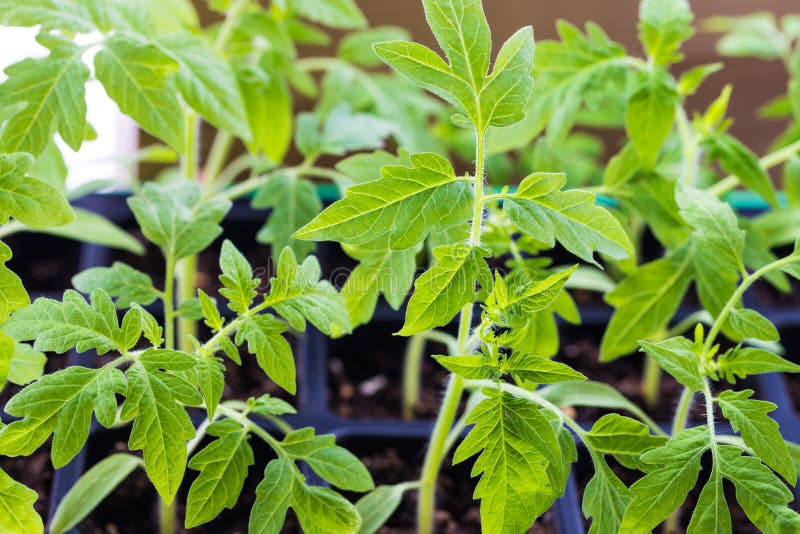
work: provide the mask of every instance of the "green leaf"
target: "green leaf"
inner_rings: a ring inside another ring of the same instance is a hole
[[[185,101],[211,124],[218,128],[233,134],[246,142],[250,142],[250,129],[247,124],[245,109],[237,80],[229,64],[215,54],[211,47],[200,37],[184,32],[166,36],[158,39],[158,45],[167,50],[180,66],[173,78],[178,90]]]
[[[678,52],[682,43],[694,34],[692,23],[694,18],[688,0],[644,0],[640,5],[640,11],[639,36],[646,49],[649,56],[653,58],[656,64],[662,65],[681,61],[684,56]]]
[[[277,459],[269,462],[265,470],[263,479],[259,484],[256,490],[256,499],[250,514],[249,525],[249,533],[254,534],[278,534],[284,524],[285,516],[292,501],[293,493],[293,486],[301,483],[297,478],[296,470],[290,461],[283,459]]]
[[[374,490],[363,497],[356,503],[356,507],[362,519],[362,524],[357,534],[373,534],[381,528],[394,513],[402,502],[402,497],[406,490],[405,486],[399,485],[388,486],[384,485],[378,487]]]
[[[731,327],[742,339],[755,339],[770,342],[775,342],[780,340],[780,335],[776,327],[766,318],[755,310],[739,308],[734,308],[731,312],[729,319]]]
[[[6,377],[9,382],[19,385],[26,385],[42,376],[47,358],[45,354],[39,351],[34,350],[31,346],[21,343],[14,343],[11,355],[11,359]]]
[[[649,451],[665,444],[667,438],[650,435],[650,430],[644,423],[616,414],[608,414],[596,421],[586,436],[588,447],[599,453],[614,455],[622,464],[631,465],[630,458],[634,458],[634,464],[638,463],[638,457]]]
[[[393,133],[395,125],[389,121],[367,113],[354,113],[346,103],[335,107],[327,116],[321,129],[318,117],[312,113],[299,114],[297,121],[296,143],[299,151],[306,157],[317,157],[321,155],[330,155],[341,156],[349,152],[378,149],[384,145],[384,139]]]
[[[583,107],[596,108],[600,106],[609,107],[609,88],[620,95],[625,94],[625,83],[628,77],[628,59],[624,47],[610,40],[603,30],[594,23],[587,23],[585,35],[576,27],[560,19],[556,26],[561,41],[540,41],[537,46],[534,74],[537,96],[532,99],[527,121],[533,122],[529,135],[532,140],[539,128],[547,126],[547,141],[554,145],[564,142],[576,121]],[[620,108],[618,120],[622,122],[624,108]]]
[[[365,324],[372,318],[379,295],[383,294],[392,308],[396,310],[402,305],[413,283],[417,264],[416,257],[422,248],[422,243],[408,249],[398,251],[388,248],[385,243],[377,242],[364,245],[344,245],[344,250],[359,263],[351,272],[341,290],[353,327]]]
[[[504,372],[511,374],[515,379],[536,384],[548,384],[565,381],[586,380],[586,376],[565,364],[553,361],[548,358],[532,354],[515,353],[499,368]]]
[[[224,324],[224,320],[221,316],[217,307],[216,301],[207,295],[202,289],[198,289],[198,297],[205,324],[210,328],[213,333],[218,332]]]
[[[292,9],[300,16],[329,27],[341,29],[357,29],[366,27],[367,21],[363,14],[353,0],[287,0]]]
[[[682,504],[690,490],[695,486],[701,467],[700,460],[702,455],[711,445],[707,426],[701,426],[683,431],[675,436],[663,447],[650,451],[642,456],[643,461],[654,466],[652,470],[630,487],[632,500],[625,512],[619,531],[631,534],[648,534]]]
[[[82,448],[88,436],[92,413],[96,412],[97,420],[106,427],[111,426],[115,422],[117,405],[115,394],[127,392],[123,374],[115,368],[91,369],[75,366],[44,376],[24,389],[8,402],[5,409],[8,414],[23,418],[0,429],[0,453],[7,456],[31,455],[53,433],[52,457],[53,465],[58,468],[67,464]]]
[[[219,278],[224,286],[219,293],[229,301],[228,307],[233,311],[241,315],[248,311],[257,293],[256,289],[260,283],[260,279],[254,278],[253,270],[248,261],[232,242],[226,239],[222,245],[219,263],[222,273]]]
[[[230,201],[216,200],[202,200],[200,187],[196,182],[178,181],[164,185],[149,182],[143,186],[138,196],[129,198],[128,202],[146,238],[163,249],[165,256],[171,256],[175,260],[194,254],[208,247],[222,231],[219,224],[231,207]]]
[[[701,391],[704,387],[704,380],[700,370],[701,356],[697,354],[695,344],[684,337],[675,337],[659,343],[653,343],[643,340],[638,341],[643,351],[656,360],[659,366],[671,375],[682,384],[694,391]]]
[[[633,178],[640,167],[640,161],[633,144],[627,143],[620,152],[611,158],[605,170],[603,178],[603,185],[612,189],[624,186]]]
[[[705,80],[710,76],[723,68],[723,63],[714,63],[696,66],[684,72],[680,77],[678,83],[679,92],[683,95],[688,96],[694,95]]]
[[[35,0],[21,4],[15,0],[0,0],[0,19],[3,25],[29,27],[41,25],[43,30],[56,29],[82,33],[87,33],[95,29],[91,23],[89,14],[84,7],[69,0]]]
[[[296,409],[282,399],[271,397],[267,394],[257,398],[252,409],[253,413],[264,415],[273,415],[278,416],[296,413]]]
[[[426,18],[437,40],[450,61],[449,65],[430,49],[415,43],[396,41],[378,44],[374,48],[379,57],[402,75],[454,105],[462,115],[453,118],[457,124],[464,125],[467,119],[480,131],[485,131],[488,126],[507,126],[524,119],[524,109],[528,101],[533,84],[530,74],[533,66],[534,41],[532,28],[526,27],[516,33],[505,43],[499,53],[492,74],[488,75],[491,50],[491,35],[480,0],[460,0],[456,1],[424,0]]]
[[[78,290],[88,295],[97,289],[102,289],[111,297],[116,299],[116,305],[120,308],[129,308],[134,302],[143,306],[150,305],[161,296],[160,292],[154,288],[152,280],[150,276],[121,262],[116,262],[110,267],[95,267],[82,272],[72,278],[72,284]]]
[[[0,505],[5,511],[0,517],[0,529],[9,534],[41,534],[44,530],[43,521],[39,515],[34,509],[33,505],[38,498],[38,493],[15,481],[0,468]]]
[[[317,259],[312,256],[306,258],[302,264],[298,264],[296,258],[289,247],[282,252],[278,262],[277,277],[271,279],[270,292],[266,298],[267,303],[297,331],[305,331],[307,321],[311,322],[314,326],[327,335],[333,331],[349,333],[352,329],[346,307],[341,296],[329,282],[320,279],[321,269]]]
[[[786,52],[787,43],[782,39],[775,38],[781,34],[773,14],[764,12],[759,12],[737,17],[713,17],[705,21],[706,30],[726,33],[717,44],[717,51],[720,55],[732,57],[754,57],[767,60],[781,58]]]
[[[542,501],[562,490],[551,486],[548,471],[548,461],[559,449],[552,426],[533,404],[496,390],[485,390],[487,398],[475,407],[466,422],[475,425],[456,451],[453,462],[457,464],[476,454],[481,453],[472,470],[472,476],[482,475],[474,493],[474,499],[481,499],[481,524],[485,533],[522,532],[529,528],[542,512]]]
[[[778,408],[775,404],[750,398],[753,394],[753,390],[746,390],[735,392],[731,390],[725,390],[719,396],[719,404],[723,414],[731,423],[733,430],[741,434],[746,445],[751,448],[760,459],[780,474],[793,485],[797,482],[797,475],[786,444],[781,435],[777,423],[766,414]]]
[[[29,307],[19,310],[3,325],[2,329],[16,340],[23,341],[34,340],[34,349],[46,352],[51,351],[61,354],[75,348],[80,353],[94,348],[101,355],[113,350],[125,352],[134,345],[139,336],[132,343],[126,332],[121,329],[118,322],[116,309],[107,293],[101,289],[96,289],[91,296],[91,304],[75,291],[71,290],[66,291],[61,302],[45,298],[39,298]],[[139,317],[139,310],[131,310],[126,316]],[[141,335],[142,328],[140,323],[136,328]]]
[[[312,427],[288,433],[281,443],[285,451],[294,459],[304,461],[323,479],[337,487],[345,490],[362,492],[374,489],[374,485],[371,476],[362,463],[352,454],[342,447],[335,445],[335,438],[332,434],[316,436]]]
[[[30,301],[29,297],[19,277],[12,271],[5,266],[6,262],[11,259],[12,255],[11,249],[0,241],[0,325],[8,318],[10,314],[29,305]]]
[[[50,532],[54,534],[61,534],[71,529],[85,518],[126,478],[138,467],[142,464],[142,460],[134,455],[119,453],[106,457],[82,475],[74,486],[66,494],[57,509],[50,525]]]
[[[736,139],[726,133],[710,137],[706,142],[710,157],[719,161],[721,167],[727,172],[738,177],[744,185],[760,195],[773,206],[778,206],[778,200],[771,179],[754,154]]]
[[[293,102],[291,93],[282,79],[248,65],[236,65],[236,72],[246,112],[247,120],[251,133],[252,142],[246,144],[251,153],[262,153],[275,163],[283,161],[292,141],[293,125]]]
[[[672,130],[675,118],[677,94],[674,84],[674,80],[666,72],[659,69],[654,69],[643,75],[636,89],[628,100],[625,119],[626,130],[644,168],[649,169],[655,166],[662,145]]]
[[[128,392],[120,414],[123,420],[135,418],[129,441],[129,449],[134,450],[142,450],[147,473],[161,497],[168,503],[172,502],[184,476],[187,460],[187,442],[195,436],[195,429],[185,409],[177,401],[195,405],[201,402],[196,391],[186,382],[174,375],[168,374],[149,364],[136,362],[127,370]]]
[[[37,156],[45,150],[56,131],[72,150],[78,150],[85,138],[87,129],[86,117],[85,84],[89,78],[89,69],[81,60],[82,49],[63,38],[40,34],[38,41],[51,50],[50,56],[40,59],[26,59],[5,69],[8,78],[0,87],[0,109],[24,102],[24,108],[13,115],[3,127],[0,137],[0,145],[4,152],[27,152]]]
[[[592,253],[596,251],[616,259],[623,259],[633,254],[633,248],[627,235],[618,220],[605,209],[595,204],[595,195],[589,192],[574,190],[560,191],[566,182],[565,176],[540,173],[529,176],[521,184],[516,194],[504,201],[504,208],[512,222],[526,234],[550,248],[554,246],[556,240],[572,253],[586,261],[597,265]]]
[[[270,378],[278,385],[292,394],[296,394],[296,372],[293,354],[290,345],[282,335],[287,329],[285,324],[271,315],[263,315],[254,317],[248,317],[243,320],[237,330],[235,343],[240,344],[246,341],[250,353],[256,355],[259,365]]]
[[[0,154],[0,224],[7,224],[11,217],[30,227],[37,228],[63,225],[71,222],[74,218],[71,207],[60,191],[46,182],[27,176],[26,173],[30,171],[34,161],[30,155],[23,153]]]
[[[310,486],[300,483],[295,483],[292,487],[292,506],[297,514],[303,532],[310,534],[325,534],[334,532],[345,534],[355,534],[361,526],[361,520],[355,507],[335,491],[328,488]]]
[[[730,205],[721,201],[715,196],[709,192],[683,186],[676,188],[676,201],[680,208],[680,213],[683,218],[693,229],[695,238],[698,242],[698,247],[704,256],[709,256],[713,258],[712,263],[720,270],[725,269],[739,271],[743,268],[742,260],[745,238],[745,232],[739,228],[738,219]]]
[[[222,396],[225,384],[224,366],[219,359],[211,357],[201,359],[197,362],[195,370],[197,374],[197,379],[205,404],[208,417],[214,417],[218,405]]]
[[[742,456],[741,450],[728,446],[721,446],[719,458],[720,469],[723,476],[734,483],[736,490],[736,498],[747,516],[762,532],[773,532],[777,533],[797,531],[800,527],[800,515],[786,505],[793,499],[792,494],[783,484],[758,458]]]
[[[188,467],[201,472],[192,484],[187,498],[186,519],[186,527],[190,528],[204,524],[214,519],[226,508],[232,508],[236,505],[247,475],[248,469],[254,462],[253,452],[248,441],[249,437],[247,431],[240,426],[232,431],[223,427],[211,425],[208,432],[217,438],[191,458]]]
[[[119,249],[136,254],[143,254],[145,249],[137,239],[104,217],[78,207],[72,207],[74,221],[63,226],[57,226],[38,229],[36,233],[42,233]]]
[[[547,308],[559,297],[565,284],[577,269],[577,265],[552,275],[542,280],[537,280],[536,274],[532,275],[524,271],[513,272],[502,281],[498,281],[487,303],[492,312],[498,314],[508,321],[515,317],[524,317]]]
[[[372,46],[380,42],[404,40],[408,40],[410,37],[409,33],[404,28],[396,26],[379,26],[373,28],[351,33],[345,36],[340,42],[338,48],[338,53],[339,57],[356,65],[367,67],[377,67],[381,65],[381,60],[373,51]]]
[[[491,51],[491,32],[480,0],[423,0],[427,20],[439,44],[450,60],[453,72],[462,79],[470,81],[474,88],[479,89],[488,71]]]
[[[718,465],[712,466],[712,472],[698,499],[687,530],[687,534],[703,533],[722,534],[730,534],[732,530],[730,513],[723,489],[722,478]]]
[[[749,375],[776,372],[800,372],[800,366],[766,350],[750,347],[740,348],[740,347],[721,355],[718,359],[718,368],[722,377],[729,382],[735,383],[738,378],[745,378]]]
[[[316,215],[322,211],[322,205],[318,197],[314,184],[308,180],[288,174],[279,174],[270,178],[267,182],[257,193],[252,202],[252,207],[261,209],[273,208],[266,225],[259,231],[256,238],[259,242],[271,245],[275,256],[287,246],[291,247],[296,256],[303,258],[310,252],[314,250],[314,244],[292,238],[293,234],[302,227],[312,221]]]
[[[594,475],[585,488],[582,506],[583,513],[588,518],[592,518],[592,523],[588,534],[603,534],[607,532],[619,532],[621,522],[626,509],[631,500],[630,492],[625,485],[608,466],[605,461],[596,461]]]
[[[657,425],[635,404],[610,385],[604,383],[586,380],[588,381],[558,383],[541,388],[536,392],[557,406],[589,406],[597,408],[618,409],[627,410],[652,427]]]
[[[677,249],[687,241],[691,234],[691,230],[686,225],[679,212],[679,207],[675,199],[676,181],[655,173],[642,173],[626,185],[633,197],[629,199],[638,213],[645,219],[657,240],[669,249]]]
[[[437,247],[434,251],[435,261],[431,268],[419,277],[415,284],[415,291],[409,302],[403,327],[398,334],[408,336],[448,324],[461,308],[474,302],[476,297],[476,282],[484,290],[491,288],[492,284],[491,274],[485,259],[489,254],[486,249],[463,244]]]
[[[483,354],[478,354],[474,355],[432,356],[435,360],[449,371],[469,380],[476,380],[485,379],[493,375],[497,368],[496,362],[493,362]]]
[[[675,313],[692,279],[693,271],[692,259],[686,248],[680,248],[663,258],[639,267],[620,283],[617,288],[605,296],[605,301],[616,308],[603,337],[600,349],[600,361],[610,361],[637,349],[639,339],[648,339],[665,327]]]
[[[123,112],[131,117],[144,129],[165,142],[177,151],[182,152],[186,144],[185,122],[183,107],[177,98],[175,88],[169,75],[179,70],[179,63],[156,44],[149,42],[144,39],[130,34],[116,33],[105,41],[104,47],[95,57],[96,76],[101,82],[109,95],[118,105]]]
[[[294,236],[300,239],[333,240],[353,244],[366,244],[388,234],[390,249],[403,250],[422,242],[432,231],[443,230],[468,219],[472,212],[473,192],[468,181],[456,177],[452,165],[445,159],[435,154],[425,153],[410,156],[413,167],[395,166],[382,167],[381,171],[383,178],[347,189],[345,197],[332,205],[310,223],[299,230]]]

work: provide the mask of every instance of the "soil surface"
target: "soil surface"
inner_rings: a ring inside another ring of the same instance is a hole
[[[409,339],[391,335],[402,326],[392,323],[373,323],[357,328],[356,334],[329,342],[328,352],[328,405],[333,412],[344,418],[363,419],[402,419],[402,380],[406,346]],[[440,344],[429,342],[422,360],[420,397],[415,407],[415,416],[420,419],[433,419],[437,413],[448,372],[429,356],[433,354],[446,354],[446,348]]]
[[[25,288],[32,294],[44,292],[60,292],[71,287],[71,277],[78,273],[80,261],[81,244],[75,241],[27,232],[10,236],[3,241],[13,250],[13,256],[6,265],[20,277]]]

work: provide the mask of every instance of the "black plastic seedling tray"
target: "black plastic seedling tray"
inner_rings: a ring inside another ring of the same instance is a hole
[[[313,425],[319,433],[334,433],[345,445],[356,440],[415,440],[423,449],[432,428],[432,421],[383,420],[344,418],[333,413],[328,405],[330,340],[312,327],[297,339],[298,369],[302,370],[298,377],[298,414],[287,418],[287,422],[296,428]],[[761,398],[775,402],[780,408],[773,414],[787,439],[800,443],[800,420],[793,407],[787,387],[781,374],[760,376],[756,382],[757,394]],[[95,424],[90,432],[89,442],[71,463],[55,472],[51,491],[50,510],[51,517],[64,496],[89,466],[87,451],[91,448],[93,440],[102,439],[102,433],[108,431]],[[575,478],[571,475],[564,496],[557,501],[553,511],[557,532],[564,534],[585,534],[585,525],[581,511],[579,494]],[[81,206],[101,214],[122,225],[131,226],[132,218],[124,195],[92,195],[79,201]],[[81,270],[92,267],[110,265],[114,254],[111,250],[100,246],[87,244],[80,247],[79,266]],[[757,303],[750,303],[772,320],[780,330],[800,328],[800,310],[766,309]],[[264,221],[264,213],[251,209],[246,202],[236,202],[224,225],[232,227],[245,222],[250,225]],[[582,328],[604,327],[610,317],[611,309],[603,305],[581,308]],[[331,273],[342,266],[342,252],[333,245],[322,243],[316,252],[325,273]],[[402,312],[395,312],[385,304],[379,304],[375,317],[382,325],[397,331],[402,324]],[[96,360],[93,353],[70,355],[69,365],[93,366]],[[50,291],[48,294],[31,296],[54,296],[59,294]],[[263,421],[265,428],[271,429],[270,423]],[[358,340],[359,332],[355,331],[354,340]],[[473,484],[465,478],[464,484]]]

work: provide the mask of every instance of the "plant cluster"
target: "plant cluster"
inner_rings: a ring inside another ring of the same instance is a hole
[[[391,517],[407,492],[418,492],[418,531],[433,530],[437,479],[444,461],[470,462],[485,533],[524,532],[562,495],[579,452],[589,455],[594,471],[582,498],[591,533],[674,530],[691,490],[700,489],[687,532],[732,532],[730,483],[738,506],[762,532],[800,531],[800,516],[789,505],[797,478],[798,447],[785,441],[770,413],[777,407],[736,386],[738,380],[760,373],[800,371],[799,366],[780,356],[779,333],[769,319],[744,304],[743,295],[757,283],[788,292],[800,274],[800,232],[796,230],[800,139],[796,119],[761,161],[729,132],[731,87],[690,119],[685,102],[721,64],[704,65],[673,76],[683,42],[695,32],[687,0],[642,0],[638,30],[645,57],[631,55],[593,23],[583,30],[561,21],[558,40],[535,43],[532,27],[516,31],[493,55],[491,34],[481,0],[422,0],[426,18],[445,58],[394,28],[369,28],[353,0],[275,0],[266,8],[252,0],[211,0],[222,22],[202,29],[189,2],[89,0],[0,1],[0,20],[7,25],[41,27],[38,39],[50,55],[11,66],[1,86],[0,211],[4,223],[37,227],[65,225],[74,215],[62,190],[30,175],[49,175],[59,159],[54,134],[75,150],[93,134],[85,118],[85,82],[95,77],[121,109],[165,145],[142,150],[137,159],[168,163],[156,182],[134,183],[128,203],[142,234],[164,256],[164,286],[124,262],[79,273],[61,299],[29,300],[18,276],[3,268],[0,379],[24,386],[3,408],[10,418],[0,424],[0,455],[29,456],[51,439],[53,466],[64,467],[83,448],[93,422],[107,428],[130,426],[129,453],[112,455],[91,468],[66,497],[49,526],[53,533],[74,527],[133,470],[143,467],[161,498],[161,532],[174,530],[173,502],[188,469],[198,473],[188,489],[185,525],[191,529],[236,506],[255,457],[251,439],[261,440],[272,450],[250,514],[251,532],[279,532],[291,507],[305,533],[375,532]],[[406,414],[415,394],[415,372],[428,340],[444,341],[448,353],[431,355],[450,373],[418,480],[378,488],[358,458],[312,428],[293,430],[280,417],[295,412],[291,404],[273,397],[225,399],[225,361],[253,357],[272,381],[292,395],[296,394],[296,363],[288,339],[313,327],[330,336],[343,336],[371,320],[380,296],[398,310],[413,287],[398,335],[409,337]],[[670,374],[684,389],[670,429],[663,428],[612,386],[594,381],[558,359],[558,320],[581,323],[570,289],[601,289],[614,310],[599,347],[602,362],[645,352],[646,398],[655,403],[662,373]],[[784,58],[792,76],[787,96],[767,106],[768,115],[799,117],[797,20],[759,17],[711,20],[709,28],[728,32],[719,45],[724,54]],[[272,209],[257,239],[271,247],[277,268],[263,279],[231,241],[221,243],[219,296],[197,289],[197,255],[217,242],[233,200],[251,194],[254,207]],[[574,189],[570,173],[589,126],[624,131],[625,140],[590,189]],[[3,532],[41,532],[44,524],[32,507],[37,495],[0,471]],[[358,263],[340,290],[323,279],[313,241],[334,241]],[[73,366],[43,375],[44,352],[91,351],[100,357],[96,368]],[[770,207],[754,219],[741,215],[722,197],[740,185],[760,195]],[[298,58],[297,45],[328,43],[329,37],[318,25],[353,31],[341,40],[336,57]],[[324,209],[311,178],[332,180],[343,197]],[[572,408],[584,405],[610,410],[596,421],[577,421]],[[294,114],[293,91],[316,98],[313,112]],[[785,163],[785,196],[776,192],[767,169]],[[683,317],[679,308],[693,285],[700,310]],[[687,417],[695,401],[704,407],[706,423],[691,427]],[[217,129],[207,157],[201,157],[204,124]],[[331,487],[310,484],[298,463],[305,464]],[[533,171],[512,188],[508,174],[532,167]],[[649,233],[661,245],[655,257],[642,246]],[[618,465],[640,477],[628,486],[619,476]],[[475,166],[467,173],[456,171],[466,151]],[[366,493],[354,505],[338,491]],[[336,157],[335,169],[319,165],[322,157]],[[391,137],[397,153],[380,150]],[[303,160],[292,165],[292,146]]]

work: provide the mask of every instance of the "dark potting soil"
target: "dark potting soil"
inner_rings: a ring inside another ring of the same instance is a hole
[[[75,241],[45,235],[29,233],[22,233],[9,236],[3,241],[13,250],[13,256],[6,265],[20,277],[25,288],[32,294],[44,292],[59,292],[71,287],[71,279],[79,270],[81,244]]]
[[[394,323],[373,323],[358,328],[355,334],[331,341],[328,350],[328,405],[333,412],[344,418],[365,419],[402,419],[403,371],[407,338],[391,335],[401,327]],[[440,344],[428,342],[422,362],[420,398],[415,407],[415,416],[420,419],[434,419],[437,413],[448,372],[429,355],[446,354],[446,348]]]
[[[663,372],[659,389],[659,401],[653,406],[649,406],[643,395],[643,379],[644,355],[637,353],[609,362],[599,362],[599,330],[582,327],[570,327],[561,331],[561,347],[556,360],[566,363],[592,380],[611,385],[618,391],[643,409],[651,418],[660,423],[671,423],[684,387],[671,376]],[[594,407],[574,407],[576,419],[582,422],[592,422],[613,411]],[[756,389],[753,380],[739,380],[735,386],[722,382],[716,383],[712,388],[716,391],[733,388],[737,390]],[[702,423],[706,420],[705,405],[696,401],[690,410],[689,422]]]
[[[14,480],[37,492],[40,498],[33,504],[36,511],[46,522],[48,515],[50,492],[54,471],[50,457],[50,445],[49,441],[30,456],[13,458],[0,456],[0,468]]]
[[[360,458],[372,475],[376,485],[404,483],[419,477],[424,458],[426,441],[413,439],[391,439],[383,437],[344,438],[339,443]],[[452,466],[452,457],[447,457],[437,482],[437,509],[434,516],[436,533],[445,534],[480,534],[480,504],[472,496],[477,479],[471,479],[470,473],[472,462],[468,461],[456,466]],[[407,491],[404,495],[401,505],[384,526],[379,530],[378,534],[412,534],[417,532],[416,519],[417,491]],[[527,532],[534,534],[548,534],[556,532],[554,514],[551,508]],[[348,496],[354,501],[361,496],[354,494]]]

